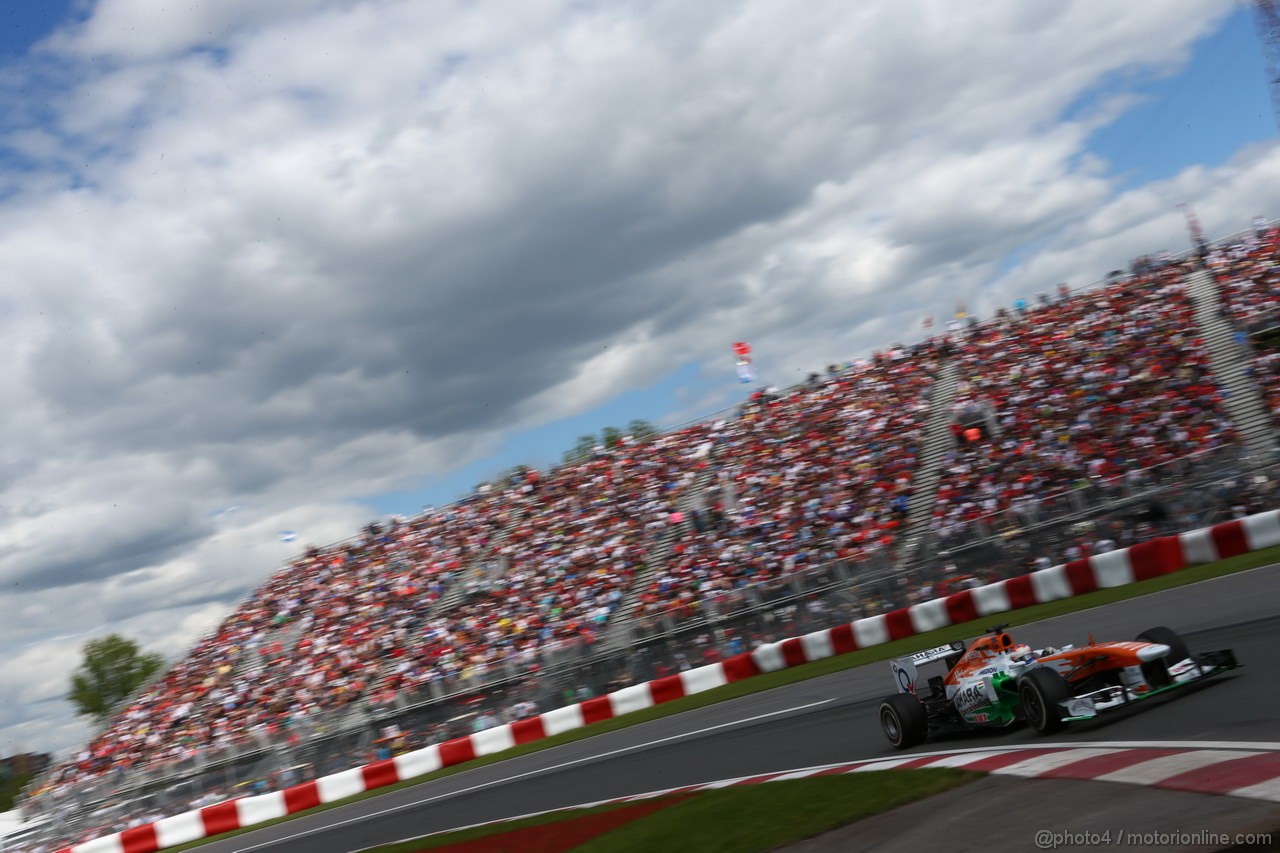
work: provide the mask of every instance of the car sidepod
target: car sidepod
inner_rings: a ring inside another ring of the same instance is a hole
[[[1013,677],[1008,673],[993,667],[995,671],[983,673],[964,680],[955,690],[951,697],[952,708],[962,721],[969,726],[1000,727],[1008,726],[1018,719],[1018,697]]]

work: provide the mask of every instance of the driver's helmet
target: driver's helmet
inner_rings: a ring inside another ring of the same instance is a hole
[[[1009,650],[1009,659],[1015,663],[1030,663],[1036,660],[1035,654],[1031,647],[1025,644],[1015,644]]]

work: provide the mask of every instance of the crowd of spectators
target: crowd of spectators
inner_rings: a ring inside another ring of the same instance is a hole
[[[437,678],[457,676],[464,682],[500,663],[517,671],[537,668],[548,649],[597,643],[603,627],[644,565],[651,548],[670,523],[680,493],[694,478],[708,442],[709,426],[695,425],[643,441],[625,441],[612,448],[599,447],[586,461],[562,468],[541,479],[534,472],[532,482],[504,499],[511,519],[494,551],[503,570],[500,578],[472,592],[459,606],[426,620],[413,631],[414,642],[396,662],[385,687],[391,691],[418,690]]]
[[[470,499],[413,520],[370,525],[360,537],[325,549],[311,549],[257,589],[209,636],[200,641],[159,680],[123,709],[73,761],[60,769],[59,779],[81,779],[111,771],[183,759],[198,750],[228,745],[247,736],[282,735],[308,716],[341,710],[363,695],[377,671],[377,661],[408,639],[405,627],[415,612],[430,607],[442,594],[446,580],[484,552],[496,534],[495,509],[504,498],[502,493]]]
[[[1254,360],[1253,368],[1253,374],[1265,396],[1265,400],[1272,417],[1272,421],[1276,428],[1280,428],[1280,349],[1274,349],[1264,352],[1260,352]]]
[[[54,789],[111,773],[172,762],[246,738],[297,739],[317,718],[447,683],[451,689],[482,686],[491,673],[536,672],[549,653],[570,646],[591,646],[633,591],[632,618],[651,621],[660,611],[690,616],[752,584],[775,584],[832,560],[855,562],[892,553],[907,514],[933,386],[943,359],[953,359],[959,373],[955,447],[944,463],[933,516],[934,530],[944,539],[980,516],[1025,507],[1086,482],[1113,481],[1190,454],[1236,443],[1183,282],[1190,261],[1148,260],[1128,275],[1115,275],[1099,289],[1018,306],[986,323],[957,323],[950,333],[911,348],[898,346],[784,391],[758,391],[731,416],[651,437],[623,439],[549,472],[521,468],[460,502],[416,517],[371,524],[353,540],[307,551],[256,590],[209,636],[112,719],[80,753],[50,777]],[[1278,305],[1280,232],[1273,229],[1207,254],[1233,321],[1249,322]],[[1280,404],[1280,353],[1266,353],[1253,365],[1275,411]],[[1083,548],[1112,548],[1129,530],[1082,534]],[[684,669],[721,653],[711,648],[660,665]],[[876,613],[903,597],[883,594],[858,606]],[[978,583],[978,576],[964,573],[940,583]],[[643,588],[632,589],[648,563],[654,567]],[[510,713],[533,713],[527,700]],[[698,498],[687,514],[681,496]]]
[[[1185,262],[1172,261],[1138,274],[1116,275],[1102,287],[1000,315],[961,334],[954,344],[961,378],[955,404],[958,417],[955,448],[944,466],[934,513],[934,528],[943,542],[962,533],[969,521],[1008,510],[1032,509],[1046,497],[1088,484],[1111,482],[1191,454],[1237,442],[1237,436],[1223,409],[1221,392],[1211,376],[1208,351],[1196,328],[1193,305],[1184,287]]]
[[[1207,254],[1206,265],[1213,274],[1219,287],[1225,315],[1238,327],[1245,330],[1256,329],[1280,324],[1280,226],[1264,226],[1237,240],[1214,247]]]
[[[1212,248],[1205,263],[1213,273],[1220,290],[1223,313],[1236,327],[1241,356],[1252,358],[1251,370],[1276,425],[1280,427],[1280,347],[1265,342],[1276,338],[1275,330],[1280,327],[1280,226],[1260,226],[1251,234],[1236,241]],[[1261,335],[1262,344],[1251,344],[1250,335]]]
[[[932,344],[910,352],[900,347],[876,355],[870,362],[828,374],[781,393],[756,392],[733,419],[717,423],[712,453],[715,478],[706,507],[695,512],[687,533],[673,543],[670,556],[639,597],[633,615],[642,620],[673,610],[676,618],[702,613],[706,602],[751,584],[768,584],[834,559],[858,560],[890,548],[904,519],[928,406],[927,395],[937,364]]]
[[[694,477],[698,454],[706,451],[707,427],[694,426],[642,441],[624,439],[612,448],[599,447],[581,462],[542,474],[528,468],[447,508],[414,518],[369,525],[360,537],[325,549],[311,549],[254,591],[219,627],[112,720],[74,760],[57,769],[54,786],[187,758],[196,753],[251,738],[291,738],[319,715],[340,713],[357,702],[443,680],[464,688],[501,663],[536,667],[540,652],[567,642],[590,643],[623,596],[653,540],[665,528],[681,487]],[[480,565],[501,566],[500,581],[470,595],[448,610],[438,607],[449,587]]]

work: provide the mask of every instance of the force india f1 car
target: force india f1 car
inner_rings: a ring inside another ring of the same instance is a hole
[[[1068,723],[1090,719],[1104,712],[1171,691],[1238,666],[1232,650],[1191,653],[1176,632],[1161,626],[1141,633],[1134,642],[1106,642],[1035,650],[1019,644],[999,625],[967,647],[961,641],[890,662],[898,692],[883,699],[878,715],[885,734],[893,748],[904,749],[919,744],[931,735],[980,728],[1002,728],[1024,720],[1041,735],[1057,732]],[[917,667],[942,660],[946,675],[935,675],[920,685]]]

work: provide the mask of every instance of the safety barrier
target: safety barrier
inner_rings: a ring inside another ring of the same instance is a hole
[[[996,614],[1162,576],[1182,569],[1280,545],[1280,509],[1174,536],[1164,537],[968,590],[873,617],[760,646],[753,651],[524,719],[266,794],[244,797],[171,817],[63,849],[60,853],[148,853],[272,820],[596,723],[742,680]]]

